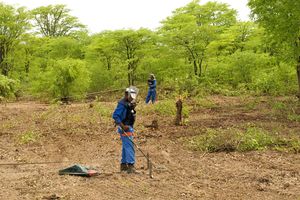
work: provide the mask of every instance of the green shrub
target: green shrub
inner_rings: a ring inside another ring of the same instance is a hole
[[[238,134],[239,142],[237,149],[240,151],[244,151],[261,150],[265,149],[268,147],[273,145],[275,141],[275,140],[268,132],[262,129],[254,127],[249,127],[244,133],[240,133]]]
[[[166,116],[174,116],[176,113],[176,106],[175,101],[169,100],[163,100],[165,101],[160,101],[154,104],[154,108],[155,112],[161,115]]]
[[[190,141],[189,145],[192,149],[197,150],[209,152],[232,151],[236,150],[237,142],[238,144],[236,136],[233,132],[225,132],[221,130],[207,129],[205,133],[205,134],[193,137]]]
[[[40,96],[45,96],[55,98],[67,98],[69,97],[75,99],[83,97],[89,86],[89,74],[86,67],[84,62],[80,60],[72,59],[68,58],[62,60],[54,61],[48,65],[45,71],[39,71],[38,75],[32,84],[32,91]]]
[[[229,129],[223,130],[219,129],[217,130],[211,129],[207,129],[204,134],[198,135],[191,138],[188,142],[188,146],[194,150],[209,152],[232,151],[242,151],[240,152],[260,150],[273,149],[283,151],[293,151],[298,153],[300,150],[300,141],[298,137],[290,139],[281,138],[278,136],[271,135],[268,131],[255,127],[248,127],[245,131],[241,131],[237,129]]]
[[[0,96],[7,98],[13,96],[16,91],[17,91],[18,85],[18,81],[16,80],[11,79],[5,76],[0,74]]]

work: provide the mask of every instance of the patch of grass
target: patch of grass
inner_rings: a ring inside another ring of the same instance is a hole
[[[21,144],[25,144],[33,142],[36,142],[39,138],[40,137],[38,133],[32,131],[28,131],[24,133],[19,136],[19,141]]]
[[[99,114],[100,114],[101,117],[110,118],[111,118],[112,114],[113,111],[100,103],[97,103],[94,107],[95,111]]]
[[[246,109],[248,110],[252,110],[256,109],[259,103],[259,101],[256,97],[256,99],[248,101],[247,99],[244,99],[245,103],[246,104],[244,104]]]
[[[154,108],[155,112],[163,116],[175,116],[176,112],[176,106],[175,101],[169,100],[164,100],[166,101],[161,101],[154,104]]]
[[[300,122],[300,115],[294,114],[289,114],[288,117],[289,120],[292,121]]]
[[[290,138],[282,138],[278,139],[278,140],[274,148],[274,149],[278,151],[289,152],[300,153],[300,141],[299,136],[298,136],[295,135]]]
[[[209,100],[209,99],[198,97],[193,98],[192,100],[194,103],[196,108],[212,108],[216,107],[215,103]]]
[[[151,104],[148,105],[144,104],[140,103],[142,104],[138,104],[136,108],[138,115],[142,114],[143,115],[154,114],[155,112],[154,106]]]
[[[287,109],[287,105],[285,103],[281,102],[276,102],[271,105],[273,110],[278,111],[286,111]]]
[[[299,138],[295,137],[296,138],[290,139],[280,138],[279,136],[273,135],[267,131],[261,128],[255,127],[248,127],[243,131],[236,129],[207,129],[205,133],[200,135],[196,136],[189,140],[187,144],[191,149],[196,150],[208,152],[219,152],[223,151],[227,152],[234,151],[238,151],[242,152],[251,151],[271,149],[290,152],[292,151],[298,153],[300,152],[300,143]]]
[[[290,144],[290,150],[294,151],[296,153],[300,153],[300,139],[298,138],[294,138],[292,139],[287,143]]]
[[[35,119],[45,121],[53,116],[50,115],[52,115],[59,112],[59,105],[57,104],[51,104],[51,106],[45,111],[38,115],[36,113],[35,118]]]
[[[267,131],[260,128],[254,127],[248,127],[246,131],[243,133],[237,133],[237,135],[239,142],[237,147],[238,151],[242,151],[263,150],[274,145],[276,139],[270,135]]]
[[[203,151],[208,152],[212,152],[231,151],[235,151],[236,149],[237,143],[238,143],[234,134],[230,131],[226,133],[225,132],[221,130],[207,129],[205,134],[193,137],[189,142],[188,146],[195,150]]]
[[[5,121],[5,122],[1,124],[1,129],[4,130],[14,128],[16,126],[16,122],[12,121]]]

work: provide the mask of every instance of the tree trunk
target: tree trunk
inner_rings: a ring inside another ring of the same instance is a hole
[[[0,62],[1,74],[5,76],[8,76],[9,70],[9,68],[8,63],[4,63],[3,61],[5,60],[7,53],[6,55],[7,50],[3,47],[1,48],[0,49]]]
[[[128,65],[128,80],[129,86],[133,85],[134,83],[134,78],[133,65],[134,64],[130,63]]]
[[[128,72],[128,83],[129,85],[128,86],[132,85],[131,84],[131,74],[129,70]]]
[[[196,60],[194,58],[193,62],[194,70],[195,75],[199,74],[197,73],[198,69]]]
[[[178,125],[182,125],[182,103],[181,99],[180,98],[176,103],[177,112],[176,114],[175,125],[180,126]]]
[[[112,69],[111,68],[111,57],[106,57],[107,67],[108,70]]]
[[[2,75],[7,76],[8,76],[9,68],[7,63],[5,63],[3,64],[2,62]]]
[[[3,52],[2,48],[0,48],[0,64],[1,74],[4,75],[3,72],[4,67],[3,63],[4,57],[3,59],[4,55],[3,56],[4,52]]]
[[[199,77],[203,76],[202,75],[202,68],[203,58],[201,58],[199,64]]]
[[[297,71],[298,85],[299,88],[298,95],[297,95],[300,101],[300,57],[299,55],[297,66]]]

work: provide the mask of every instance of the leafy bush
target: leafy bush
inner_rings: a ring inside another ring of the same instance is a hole
[[[263,69],[260,70],[260,73],[257,73],[257,75],[252,84],[250,87],[254,90],[261,94],[281,95],[288,94],[292,94],[297,92],[297,83],[296,76],[294,68],[290,65],[284,63],[280,63],[280,65],[267,70]]]
[[[238,150],[240,151],[244,151],[261,150],[265,149],[268,147],[272,146],[275,142],[276,139],[271,136],[268,132],[262,129],[254,127],[248,127],[245,133],[240,133],[237,135],[239,139],[239,143],[237,147]]]
[[[38,94],[40,96],[46,96],[54,98],[78,98],[82,97],[87,90],[90,82],[89,75],[84,62],[80,60],[72,59],[71,58],[55,61],[48,65],[45,72],[41,71],[39,73],[32,85],[33,92]]]
[[[16,91],[17,91],[18,85],[18,81],[16,80],[14,80],[0,74],[0,96],[7,98],[8,97],[13,96]]]
[[[154,108],[155,112],[156,112],[164,116],[174,116],[176,113],[176,106],[174,101],[170,100],[166,100],[164,101],[160,101],[154,104]]]
[[[210,152],[231,151],[235,151],[238,143],[236,136],[233,132],[227,132],[227,133],[220,131],[212,129],[207,129],[205,134],[193,137],[190,141],[189,145],[192,149],[197,150]]]
[[[272,135],[268,132],[260,128],[254,127],[249,127],[243,132],[236,129],[216,130],[212,129],[207,129],[205,133],[194,137],[188,141],[188,146],[194,150],[204,151],[209,152],[232,151],[242,151],[240,152],[249,151],[271,149],[291,151],[300,152],[300,144],[299,139],[287,139]]]

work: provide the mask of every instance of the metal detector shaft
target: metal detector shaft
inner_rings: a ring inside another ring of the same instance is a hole
[[[146,159],[148,159],[147,156],[139,147],[129,136],[125,130],[123,130],[119,125],[119,128],[124,132],[122,133],[126,133],[125,134],[136,148],[141,152]]]
[[[152,171],[152,166],[154,166],[151,160],[150,161],[150,157],[148,153],[147,152],[147,156],[139,147],[129,136],[126,131],[122,129],[123,128],[119,126],[119,127],[132,143],[142,154],[147,160],[148,170],[149,168],[149,174],[150,178],[153,178]]]

